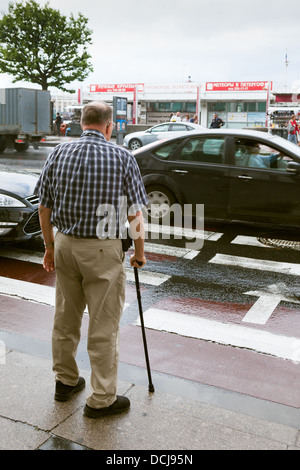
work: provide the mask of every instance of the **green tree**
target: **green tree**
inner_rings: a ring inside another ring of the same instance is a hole
[[[50,85],[64,91],[70,91],[65,88],[65,84],[70,84],[76,80],[83,81],[93,69],[89,59],[91,58],[87,50],[88,45],[92,43],[92,32],[87,26],[88,21],[80,12],[77,19],[71,14],[69,20],[57,10],[51,8],[48,3],[43,7],[34,1],[34,0],[14,4],[10,2],[8,8],[8,14],[3,13],[0,22],[0,71],[14,76],[13,82],[24,81],[38,84],[46,91]]]

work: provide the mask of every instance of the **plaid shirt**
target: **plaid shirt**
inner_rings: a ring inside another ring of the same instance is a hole
[[[148,203],[146,193],[136,161],[133,155],[125,149],[112,143],[106,141],[102,133],[95,130],[85,130],[78,140],[58,145],[50,154],[45,164],[35,189],[35,194],[39,196],[40,204],[52,210],[51,221],[62,233],[84,238],[94,237],[105,238],[116,238],[121,234],[127,219],[128,209],[134,205],[132,213],[142,209]]]

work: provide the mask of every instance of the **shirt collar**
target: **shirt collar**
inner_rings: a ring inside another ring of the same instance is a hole
[[[81,135],[81,137],[92,136],[90,135],[95,136],[101,138],[102,140],[106,140],[102,132],[98,131],[94,129],[86,129]]]

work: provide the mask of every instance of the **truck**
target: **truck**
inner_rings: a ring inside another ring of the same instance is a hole
[[[4,88],[0,90],[0,154],[7,148],[18,150],[26,150],[31,142],[35,147],[45,136],[51,132],[51,99],[49,91],[23,88]]]

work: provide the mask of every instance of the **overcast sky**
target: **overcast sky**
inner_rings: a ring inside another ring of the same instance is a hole
[[[79,11],[89,19],[89,26],[93,33],[93,44],[89,50],[92,57],[94,72],[85,80],[84,85],[114,83],[173,83],[187,81],[189,75],[194,82],[216,81],[252,81],[273,80],[273,89],[283,90],[285,85],[293,91],[300,91],[300,0],[294,0],[215,0],[150,0],[146,2],[139,0],[49,0],[49,5],[67,16],[72,12],[76,18]],[[13,86],[10,78],[0,73],[0,87]],[[0,12],[7,12],[9,0],[0,0]],[[287,68],[285,60],[286,51],[289,64]],[[40,4],[44,5],[46,1],[40,0]]]

